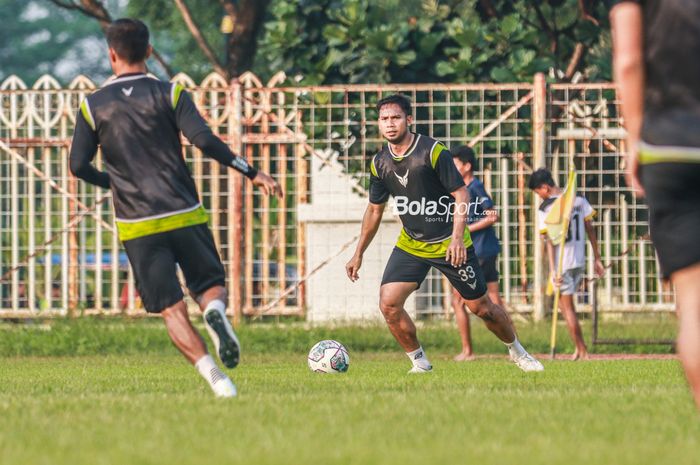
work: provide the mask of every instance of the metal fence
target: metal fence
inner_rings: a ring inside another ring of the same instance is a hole
[[[437,84],[281,87],[282,75],[265,84],[249,73],[231,85],[215,74],[198,84],[182,74],[174,78],[187,87],[215,132],[263,170],[274,173],[287,194],[283,202],[259,195],[239,176],[227,174],[224,169],[188,145],[184,154],[206,207],[211,211],[211,225],[227,271],[230,306],[245,315],[304,315],[306,298],[305,277],[314,272],[306,265],[307,247],[323,246],[309,240],[297,207],[312,200],[310,161],[315,156],[353,186],[358,197],[366,196],[368,160],[383,143],[377,131],[375,102],[389,93],[403,92],[414,101],[414,130],[444,141],[450,147],[469,143],[475,147],[480,165],[478,173],[495,200],[500,218],[495,228],[504,248],[499,260],[502,294],[511,309],[544,314],[542,246],[533,226],[537,200],[524,188],[530,167],[548,166],[563,183],[571,155],[577,166],[580,190],[600,213],[595,222],[605,263],[611,265],[599,288],[603,310],[671,310],[671,294],[659,282],[658,268],[647,232],[646,209],[624,187],[620,153],[625,151],[615,91],[611,84],[546,85],[541,75],[532,84],[474,85]],[[108,195],[70,177],[66,161],[77,106],[97,86],[81,76],[65,87],[46,75],[30,87],[13,76],[0,84],[0,240],[0,315],[30,315],[72,312],[141,313],[132,273],[115,234]],[[448,314],[448,285],[438,274],[431,274],[418,293],[417,312],[426,316]],[[579,296],[584,308],[590,299],[589,291]],[[337,306],[343,306],[343,296],[337,296]],[[329,260],[338,254],[329,250]]]

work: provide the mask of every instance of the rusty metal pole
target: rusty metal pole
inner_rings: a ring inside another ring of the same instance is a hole
[[[241,282],[243,215],[243,178],[235,173],[229,173],[228,180],[228,202],[229,210],[227,215],[228,223],[227,231],[228,243],[228,257],[229,267],[228,271],[229,285],[229,309],[233,309],[234,324],[239,325],[242,320],[242,280]],[[232,116],[228,129],[232,152],[240,156],[245,156],[242,151],[242,136],[243,130],[242,107],[242,94],[240,81],[234,80],[231,84]]]
[[[68,234],[69,244],[69,259],[68,290],[69,294],[68,301],[68,312],[70,317],[74,317],[78,316],[77,311],[79,303],[78,270],[79,265],[78,260],[78,240],[77,225],[69,230]],[[68,191],[73,196],[77,196],[78,187],[76,177],[70,176],[68,182]],[[69,217],[74,218],[77,214],[78,209],[75,201],[72,196],[69,202]]]
[[[534,77],[534,95],[532,123],[533,127],[533,142],[532,165],[534,170],[545,166],[546,140],[546,115],[547,93],[545,77],[543,73],[537,73]],[[543,289],[543,273],[542,258],[543,250],[542,243],[537,230],[537,206],[534,194],[531,202],[531,221],[535,228],[533,240],[534,246],[533,319],[538,322],[545,318],[545,313]]]

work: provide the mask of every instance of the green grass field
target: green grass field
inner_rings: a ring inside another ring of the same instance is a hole
[[[406,375],[410,363],[387,338],[384,328],[303,329],[299,327],[249,326],[240,331],[245,350],[242,365],[231,373],[241,393],[235,401],[214,399],[205,383],[169,344],[159,322],[97,322],[59,323],[49,326],[0,326],[0,464],[291,464],[561,464],[700,464],[700,418],[692,406],[679,363],[675,360],[567,361],[547,362],[544,374],[524,374],[503,357],[492,357],[466,363],[451,362],[457,340],[451,328],[435,324],[422,329],[436,371],[430,375]],[[309,341],[336,336],[348,346],[352,357],[350,371],[344,375],[322,375],[309,372],[304,361]],[[545,345],[543,328],[521,327],[521,338],[537,349]],[[504,353],[482,329],[475,331],[476,347]]]

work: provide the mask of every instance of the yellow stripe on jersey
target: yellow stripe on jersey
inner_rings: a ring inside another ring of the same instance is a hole
[[[93,130],[94,131],[96,130],[96,126],[91,114],[87,100],[88,99],[84,99],[81,104],[80,107],[81,112],[83,117],[88,124]]]
[[[656,146],[645,143],[640,143],[639,148],[639,159],[641,164],[670,163],[700,163],[700,148],[690,147],[662,146]]]
[[[584,221],[590,221],[595,217],[597,216],[597,211],[595,210],[593,210],[588,216],[584,217]]]
[[[427,243],[411,238],[402,228],[396,247],[410,254],[424,258],[444,258],[448,247],[451,241],[451,237],[437,243]],[[464,247],[470,247],[473,243],[468,229],[465,228],[464,237]]]
[[[181,94],[184,89],[181,85],[176,83],[177,84],[173,84],[173,86],[171,90],[171,101],[173,109],[175,109],[179,100]]]
[[[370,166],[370,170],[373,176],[378,177],[377,171],[376,169],[375,162],[376,156],[372,158]]]
[[[115,221],[117,226],[120,241],[125,241],[150,235],[205,223],[208,223],[209,218],[207,213],[203,206],[200,206],[194,210],[175,214],[161,218],[147,219],[135,222],[127,222]]]
[[[446,148],[443,144],[439,143],[436,143],[432,150],[431,157],[431,164],[433,168],[435,168],[440,155]]]

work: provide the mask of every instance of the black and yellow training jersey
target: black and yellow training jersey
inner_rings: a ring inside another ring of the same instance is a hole
[[[234,168],[252,179],[258,172],[243,159],[234,155],[224,143],[213,134],[186,91],[180,85],[161,81],[141,73],[122,75],[106,84],[83,101],[76,117],[76,125],[70,153],[71,171],[78,177],[92,184],[111,189],[118,231],[121,241],[208,222],[208,216],[201,204],[193,179],[183,157],[180,131],[194,145],[221,163]],[[97,171],[91,163],[100,145],[106,172]]]
[[[442,143],[425,135],[415,134],[413,142],[404,155],[396,156],[387,144],[373,157],[370,167],[370,202],[376,204],[386,203],[392,195],[394,213],[400,217],[403,227],[396,246],[409,253],[426,258],[444,257],[452,234],[455,203],[451,193],[465,184],[454,164],[452,155]],[[468,248],[472,243],[468,229],[465,228],[464,243]],[[469,208],[467,205],[456,208]]]

